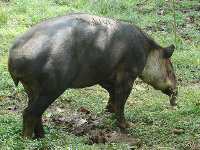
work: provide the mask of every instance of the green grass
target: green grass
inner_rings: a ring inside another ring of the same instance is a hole
[[[78,137],[68,132],[60,126],[56,126],[51,122],[45,123],[46,138],[41,140],[25,140],[20,137],[22,123],[21,112],[26,105],[26,96],[21,84],[16,90],[7,70],[7,58],[8,50],[16,36],[20,35],[33,25],[45,19],[66,14],[69,12],[87,12],[93,14],[124,20],[137,25],[147,32],[157,41],[164,46],[174,43],[176,44],[176,50],[172,58],[179,82],[179,92],[178,101],[180,108],[176,110],[170,109],[168,98],[159,92],[144,84],[139,84],[135,85],[126,105],[126,118],[135,124],[128,131],[130,134],[142,140],[142,146],[138,149],[162,149],[166,150],[173,149],[200,149],[200,132],[199,128],[200,122],[200,82],[196,83],[200,78],[200,21],[199,4],[197,0],[186,1],[188,0],[177,1],[176,6],[177,32],[177,36],[176,43],[174,42],[172,5],[170,1],[161,0],[157,1],[151,0],[148,1],[132,0],[35,0],[11,0],[7,2],[0,1],[0,109],[0,149],[10,150],[33,149],[68,149],[69,145],[75,149],[76,145],[81,149],[128,149],[128,145],[121,143],[115,143],[87,145],[87,137]],[[88,109],[94,114],[101,115],[108,99],[108,95],[104,90],[97,86],[85,89],[73,90],[67,90],[57,101],[53,107],[56,107],[61,105],[67,108],[70,107],[74,110],[82,106]],[[177,128],[184,129],[184,133],[177,135],[172,132]],[[106,123],[114,126],[113,121],[108,119]],[[18,98],[8,97],[15,92]],[[13,107],[17,107],[16,112],[9,109]]]

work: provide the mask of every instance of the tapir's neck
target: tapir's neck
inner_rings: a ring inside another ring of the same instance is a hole
[[[159,75],[160,71],[159,53],[159,51],[157,50],[153,50],[155,51],[150,51],[147,57],[146,63],[143,70],[142,74],[140,75],[141,79],[145,81],[145,82],[149,82],[153,80],[153,78],[157,75]]]

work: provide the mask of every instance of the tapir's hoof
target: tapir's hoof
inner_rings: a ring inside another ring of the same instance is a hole
[[[28,130],[23,131],[22,134],[22,138],[25,139],[32,139],[33,138],[33,134],[32,130],[26,129]]]
[[[105,112],[114,113],[116,112],[113,106],[108,105],[107,107],[106,105]]]
[[[35,134],[34,139],[40,139],[45,137],[45,133],[43,129],[44,128],[39,128],[39,129],[35,131]]]
[[[111,109],[107,108],[105,108],[105,112],[108,113],[113,113],[115,112]]]
[[[120,122],[118,123],[118,127],[121,129],[125,129],[130,127],[130,123],[125,121],[124,122]]]
[[[33,137],[35,138],[32,139],[41,139],[45,137],[44,135],[40,135],[38,136],[39,135]]]
[[[28,135],[24,135],[23,133],[22,138],[25,139],[32,139],[32,136]]]

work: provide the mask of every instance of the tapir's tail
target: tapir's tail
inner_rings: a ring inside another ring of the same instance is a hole
[[[12,79],[14,82],[15,86],[18,86],[19,80],[14,74],[13,70],[15,69],[12,69],[13,64],[10,62],[12,62],[10,56],[8,59],[8,70]]]
[[[20,80],[15,77],[10,73],[11,77],[14,82],[15,86],[18,86],[19,81]]]

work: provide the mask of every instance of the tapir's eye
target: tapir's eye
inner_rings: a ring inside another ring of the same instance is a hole
[[[172,55],[174,51],[175,47],[173,44],[168,47],[164,48],[164,50],[163,57],[166,58],[170,58]]]

